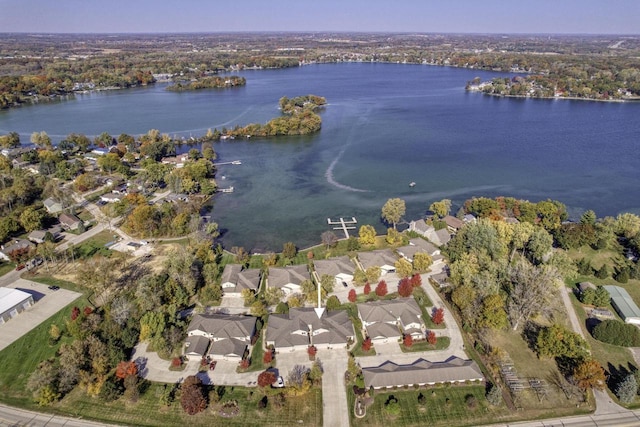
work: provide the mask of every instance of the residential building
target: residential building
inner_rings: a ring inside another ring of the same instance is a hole
[[[54,214],[62,211],[63,209],[62,203],[52,198],[48,198],[43,201],[43,203],[48,212]]]
[[[448,215],[443,218],[443,220],[446,224],[448,229],[449,229],[450,233],[456,233],[465,225],[464,221],[450,215]]]
[[[381,250],[377,250],[366,252],[358,252],[357,256],[357,260],[360,267],[364,271],[371,267],[379,267],[381,271],[381,276],[391,272],[395,272],[395,262],[398,260],[391,250],[385,249]]]
[[[407,334],[418,340],[424,339],[426,330],[422,320],[422,312],[416,301],[412,298],[400,298],[393,300],[383,300],[357,304],[358,314],[367,335],[374,344],[379,343],[393,342],[398,340]]]
[[[444,261],[444,259],[439,248],[432,243],[421,238],[414,238],[409,241],[409,245],[401,247],[397,249],[398,254],[400,255],[410,262],[413,262],[413,259],[416,253],[425,253],[431,256],[434,265],[436,265]]]
[[[227,264],[222,274],[221,283],[222,289],[225,296],[241,297],[242,290],[247,289],[257,292],[260,286],[261,274],[260,269],[244,269],[242,265],[238,264]]]
[[[35,249],[35,245],[29,241],[25,239],[16,239],[11,242],[0,246],[0,259],[7,261],[11,261],[11,254],[20,252],[25,253]]]
[[[63,213],[58,217],[59,221],[63,228],[70,230],[77,230],[83,222],[78,217],[72,214]]]
[[[474,361],[461,359],[453,356],[445,361],[439,362],[431,362],[421,358],[410,364],[402,365],[387,361],[376,367],[366,367],[362,369],[365,384],[365,388],[383,389],[388,388],[410,386],[420,386],[442,384],[450,384],[472,382],[481,382],[485,379],[479,367]]]
[[[276,267],[270,267],[268,273],[268,277],[266,281],[268,287],[277,288],[282,289],[286,297],[287,296],[302,292],[301,284],[306,280],[311,280],[307,265],[296,265],[282,268]]]
[[[251,316],[220,314],[202,315],[198,314],[193,316],[192,320],[187,330],[187,336],[185,355],[205,357],[207,349],[210,356],[214,358],[221,358],[227,360],[241,360],[255,333],[256,318]],[[209,340],[208,344],[202,338]]]
[[[0,324],[2,324],[17,316],[17,315],[30,307],[34,304],[33,296],[26,292],[17,289],[0,287]]]
[[[121,194],[111,193],[106,193],[102,195],[101,194],[100,199],[101,201],[107,203],[113,203],[121,201],[124,197],[125,196]]]
[[[334,277],[337,285],[350,284],[353,280],[353,275],[355,271],[355,266],[347,255],[340,257],[324,260],[315,260],[314,265],[317,281],[321,280],[322,276],[327,275]]]
[[[270,314],[266,332],[266,345],[274,346],[277,352],[305,350],[312,344],[319,349],[347,348],[348,343],[353,342],[355,338],[355,332],[353,324],[346,311],[342,310],[329,311],[325,310],[319,318],[314,308],[291,308],[287,314]]]

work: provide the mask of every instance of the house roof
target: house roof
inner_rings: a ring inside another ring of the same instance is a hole
[[[387,266],[394,267],[397,260],[397,258],[391,250],[385,249],[380,250],[376,250],[367,252],[358,252],[357,256],[360,263],[364,269],[372,267],[380,267]]]
[[[424,219],[422,219],[418,220],[412,221],[413,229],[418,232],[425,233],[431,230],[435,230],[432,226],[427,224]]]
[[[382,322],[378,322],[373,324],[366,327],[368,337],[372,339],[395,338],[401,337],[403,335],[397,325]]]
[[[268,283],[269,287],[280,288],[290,284],[299,285],[306,280],[310,280],[310,276],[306,265],[296,265],[282,268],[278,267],[270,267],[269,270]]]
[[[451,237],[447,229],[443,228],[444,229],[437,230],[433,229],[426,233],[425,235],[430,241],[439,246],[442,246],[450,241]]]
[[[244,289],[248,289],[257,290],[260,284],[260,269],[243,269],[243,266],[239,264],[227,264],[223,272],[221,280],[221,284],[230,283],[235,285],[235,292],[239,292]]]
[[[365,303],[357,304],[358,311],[362,320],[367,323],[387,322],[395,322],[400,318],[404,324],[415,322],[419,322],[422,315],[421,309],[413,298],[399,298],[394,300],[382,300],[369,302]]]
[[[374,388],[418,384],[456,382],[480,380],[485,379],[477,364],[471,360],[464,360],[453,356],[442,362],[431,362],[421,358],[410,364],[404,365],[399,365],[391,361],[387,361],[376,367],[366,367],[362,369],[366,388],[373,386]]]
[[[221,339],[232,338],[243,338],[250,337],[255,329],[256,319],[255,317],[250,316],[223,314],[212,314],[208,315],[200,314],[195,314],[187,330],[188,334],[194,331],[201,331],[211,335],[215,338]]]
[[[65,213],[62,213],[58,218],[61,224],[69,226],[80,223],[81,221],[79,218],[74,215]]]
[[[448,215],[443,218],[443,220],[447,225],[447,226],[457,230],[461,229],[464,225],[463,221],[457,218],[450,215]]]
[[[12,252],[16,250],[22,250],[20,249],[30,248],[34,247],[34,244],[29,241],[25,239],[16,239],[11,243],[7,245],[2,248],[2,252],[8,256]]]
[[[277,348],[306,345],[310,343],[308,334],[311,330],[313,342],[319,344],[345,344],[349,338],[355,335],[353,324],[345,310],[325,311],[320,319],[313,308],[291,308],[288,314],[271,314],[269,318],[266,335],[267,341],[274,341]]]
[[[206,353],[210,343],[209,339],[203,336],[192,336],[187,338],[186,343],[188,344],[186,350],[186,354],[197,354],[203,357]]]
[[[212,342],[209,350],[209,354],[216,356],[231,356],[242,357],[247,346],[247,342],[231,338]]]
[[[437,252],[439,252],[439,250],[435,245],[428,241],[424,239],[420,238],[414,238],[409,240],[409,242],[411,246],[415,246],[420,248],[424,250],[426,252],[431,255],[433,255]]]
[[[17,289],[12,288],[0,287],[0,314],[4,313],[9,310],[18,305],[32,298],[31,294]]]
[[[60,202],[52,198],[48,198],[43,201],[43,203],[45,207],[49,212],[62,210],[62,206]]]
[[[618,286],[606,285],[604,287],[609,293],[614,306],[621,316],[626,320],[630,318],[635,318],[640,319],[640,310],[627,291],[623,288]]]
[[[318,260],[314,261],[315,270],[319,277],[322,277],[324,275],[337,276],[340,274],[344,274],[353,275],[355,268],[354,264],[351,261],[348,256],[343,256],[341,257],[333,258],[325,260]]]

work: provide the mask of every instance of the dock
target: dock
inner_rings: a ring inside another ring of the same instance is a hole
[[[351,220],[346,220],[342,217],[338,220],[334,221],[328,218],[327,219],[329,225],[337,225],[332,229],[337,230],[341,230],[345,233],[345,237],[347,240],[350,236],[348,230],[356,230],[355,224],[357,224],[357,221],[355,217],[352,217]]]

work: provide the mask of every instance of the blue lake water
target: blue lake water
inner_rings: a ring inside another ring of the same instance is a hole
[[[512,196],[536,201],[552,197],[565,203],[575,218],[586,209],[594,209],[599,216],[614,215],[624,211],[640,213],[640,169],[638,165],[638,137],[640,133],[640,103],[615,103],[497,98],[464,92],[465,83],[477,76],[488,80],[497,74],[469,70],[414,65],[349,63],[318,65],[282,70],[246,71],[247,85],[241,88],[178,93],[164,91],[164,86],[78,95],[72,100],[0,112],[0,132],[18,131],[27,142],[31,132],[44,130],[58,140],[72,131],[94,136],[102,132],[139,134],[153,128],[174,135],[201,135],[209,128],[266,121],[278,115],[277,102],[280,97],[313,94],[325,96],[329,103],[322,114],[323,130],[312,137],[223,142],[215,146],[221,161],[242,160],[242,166],[220,166],[217,179],[220,187],[235,186],[235,193],[217,195],[212,216],[225,231],[222,239],[226,247],[240,245],[257,251],[281,249],[284,242],[291,241],[302,247],[320,242],[320,234],[328,229],[327,218],[356,216],[360,224],[372,224],[381,231],[380,209],[388,198],[400,197],[407,201],[407,219],[420,217],[432,201],[450,197],[457,206],[470,196]]]

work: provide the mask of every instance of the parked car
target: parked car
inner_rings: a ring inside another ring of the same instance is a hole
[[[284,381],[282,376],[279,376],[276,381],[273,385],[274,388],[283,388],[284,386]]]
[[[20,264],[16,266],[15,270],[18,271],[19,271],[25,268],[27,266],[24,264]]]
[[[50,290],[56,291],[60,289],[60,287],[55,285],[52,285],[47,288]]]

